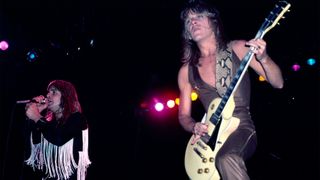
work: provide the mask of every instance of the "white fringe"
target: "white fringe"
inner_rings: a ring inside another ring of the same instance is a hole
[[[77,180],[85,180],[86,172],[87,168],[91,163],[88,156],[88,129],[82,131],[83,151],[79,153],[79,159],[78,166],[75,161],[73,155],[73,139],[72,139],[60,147],[48,142],[41,133],[41,142],[37,144],[32,144],[32,132],[30,137],[31,143],[31,154],[29,158],[25,161],[27,165],[30,165],[35,171],[35,168],[42,170],[45,168],[46,172],[47,178],[56,178],[59,180],[67,180],[74,172],[77,168]]]
[[[89,161],[88,150],[88,131],[88,127],[87,129],[82,131],[82,137],[83,147],[82,152],[79,152],[79,159],[77,173],[77,180],[85,180],[86,175],[86,171],[88,167],[91,163],[90,159]]]

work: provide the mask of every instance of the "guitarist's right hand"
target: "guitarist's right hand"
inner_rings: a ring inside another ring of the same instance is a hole
[[[194,135],[191,143],[192,145],[197,142],[200,138],[200,137],[206,135],[204,134],[208,133],[208,124],[204,124],[204,123],[197,122],[197,124],[196,122],[193,128],[193,133]]]

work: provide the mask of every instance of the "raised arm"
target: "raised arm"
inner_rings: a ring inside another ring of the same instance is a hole
[[[266,49],[267,45],[265,41],[262,39],[253,39],[247,42],[243,40],[240,40],[232,42],[232,47],[235,52],[240,59],[242,59],[249,50],[250,45],[256,49],[254,51],[255,55],[253,58],[250,63],[250,67],[254,69],[256,73],[264,77],[268,83],[269,82],[274,88],[279,88],[280,90],[283,86],[283,80],[282,73],[279,67],[267,53]]]

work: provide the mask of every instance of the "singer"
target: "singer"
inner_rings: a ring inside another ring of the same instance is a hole
[[[28,166],[31,166],[34,171],[35,176],[41,176],[41,179],[47,179],[80,180],[84,180],[86,176],[87,167],[91,164],[88,153],[88,125],[87,120],[83,114],[76,90],[72,83],[62,80],[53,80],[47,87],[48,92],[46,98],[43,96],[39,96],[32,98],[32,101],[44,103],[36,103],[30,102],[26,104],[26,113],[27,118],[32,124],[32,128],[30,140],[31,142],[31,152],[29,158],[25,161]]]

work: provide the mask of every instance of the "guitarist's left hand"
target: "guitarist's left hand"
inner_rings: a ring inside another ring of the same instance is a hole
[[[204,134],[208,133],[208,124],[204,124],[204,123],[197,122],[194,126],[193,131],[194,135],[191,143],[192,145],[197,142],[200,138],[200,137],[206,135]]]

